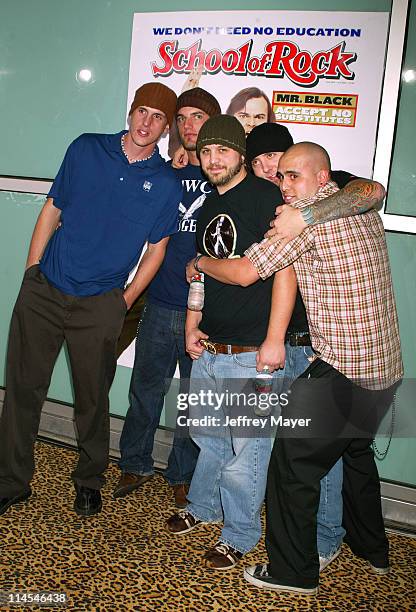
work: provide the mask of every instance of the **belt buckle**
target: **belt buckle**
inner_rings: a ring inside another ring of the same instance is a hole
[[[289,345],[293,347],[297,345],[296,342],[297,342],[297,338],[295,334],[289,334],[287,340],[289,344]]]
[[[305,333],[293,333],[289,335],[289,344],[294,347],[303,346],[305,346],[304,339],[305,337],[309,335],[306,331]]]
[[[205,339],[200,339],[200,344],[210,353],[214,355],[218,354],[216,349],[215,344]]]

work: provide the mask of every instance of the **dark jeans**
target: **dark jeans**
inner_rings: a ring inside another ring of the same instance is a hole
[[[122,471],[142,475],[154,473],[152,453],[155,434],[163,407],[164,397],[168,390],[178,361],[181,379],[184,384],[180,392],[187,392],[187,384],[189,380],[192,362],[185,350],[184,330],[186,313],[182,311],[172,310],[148,303],[145,308],[139,328],[136,344],[135,360],[131,380],[129,396],[130,405],[126,417],[120,441],[121,458],[119,464]],[[198,448],[188,436],[177,435],[175,430],[173,446],[169,456],[168,465],[164,475],[169,484],[190,483],[198,456]]]
[[[384,391],[372,391],[358,387],[329,365],[318,359],[292,384],[290,403],[282,411],[284,417],[300,417],[316,419],[324,437],[282,438],[275,441],[269,466],[267,489],[267,504],[266,545],[269,558],[269,572],[280,584],[309,588],[317,587],[319,579],[319,566],[316,537],[316,518],[320,495],[320,481],[342,455],[344,467],[344,482],[343,486],[345,539],[354,553],[370,561],[377,566],[388,566],[388,542],[385,534],[381,506],[379,478],[371,447],[372,435],[349,437],[351,423],[357,429],[365,425],[365,431],[376,431],[379,419],[387,412],[393,398],[396,386]]]
[[[72,475],[73,480],[81,485],[99,489],[105,482],[103,474],[108,465],[109,447],[109,407],[108,394],[116,370],[116,347],[126,310],[126,306],[120,289],[115,289],[101,295],[88,297],[77,297],[64,294],[49,284],[37,264],[26,271],[11,320],[6,370],[6,393],[0,429],[0,497],[9,497],[17,494],[28,487],[34,472],[34,445],[38,430],[42,406],[47,394],[54,365],[61,347],[66,339],[71,367],[75,399],[74,412],[80,453],[78,463]]]

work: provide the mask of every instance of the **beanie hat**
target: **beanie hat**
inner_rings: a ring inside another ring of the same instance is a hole
[[[248,134],[246,143],[247,157],[247,163],[249,164],[259,155],[272,152],[285,152],[289,147],[293,145],[293,139],[288,129],[284,126],[278,123],[268,123],[259,124]]]
[[[176,107],[176,115],[182,107],[193,107],[202,110],[210,116],[212,116],[221,114],[221,108],[216,98],[211,94],[202,88],[196,87],[197,88],[190,89],[184,92],[178,97]]]
[[[166,115],[169,125],[172,125],[176,105],[177,97],[173,90],[160,83],[146,83],[139,88],[136,92],[130,109],[129,116],[140,106],[147,106],[161,111]]]
[[[246,141],[244,129],[239,121],[234,117],[229,115],[221,114],[210,118],[204,123],[199,132],[196,148],[198,157],[202,148],[207,145],[212,144],[224,145],[244,155],[246,151]]]

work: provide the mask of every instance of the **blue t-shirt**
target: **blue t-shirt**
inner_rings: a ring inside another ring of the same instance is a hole
[[[83,134],[70,145],[49,194],[57,208],[61,209],[61,224],[48,243],[40,265],[42,271],[50,282],[64,293],[79,296],[97,295],[117,287],[122,289],[130,272],[136,264],[146,242],[155,243],[178,230],[178,207],[182,193],[182,187],[174,172],[160,155],[157,148],[149,159],[129,164],[121,148],[121,137],[124,132],[112,135],[96,134]]]
[[[186,168],[175,170],[177,176],[182,181],[183,191],[182,201],[179,205],[179,232],[170,238],[167,249],[165,258],[159,271],[153,280],[148,290],[147,297],[148,301],[169,309],[182,310],[186,309],[189,286],[186,280],[185,271],[186,263],[196,255],[196,241],[195,237],[197,217],[207,194],[213,189],[198,165],[194,166],[189,164]]]

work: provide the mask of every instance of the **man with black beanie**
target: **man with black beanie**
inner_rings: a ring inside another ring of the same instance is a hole
[[[384,197],[384,189],[379,183],[366,179],[359,179],[349,172],[341,170],[331,170],[331,179],[337,184],[341,191],[336,198],[329,198],[320,203],[319,207],[315,205],[307,208],[302,214],[299,209],[284,204],[276,209],[276,219],[271,221],[272,228],[267,235],[272,244],[279,241],[279,249],[283,249],[287,242],[300,234],[307,225],[322,223],[338,218],[361,213],[379,205]],[[253,129],[247,137],[247,167],[257,176],[270,181],[279,186],[279,181],[277,177],[277,169],[280,158],[287,149],[294,144],[292,136],[286,126],[276,123],[263,123]],[[348,185],[348,189],[345,193],[342,189]]]
[[[246,160],[248,169],[253,171],[256,176],[269,180],[278,186],[277,170],[278,162],[281,156],[289,147],[293,145],[293,139],[288,129],[284,126],[278,123],[264,123],[254,128],[247,136],[247,156]]]
[[[341,458],[321,481],[320,503],[317,518],[317,540],[319,556],[320,570],[321,572],[338,556],[345,532],[342,526],[342,460]],[[277,123],[264,123],[254,128],[247,138],[247,165],[255,175],[278,185],[277,169],[280,158],[293,144],[293,139],[287,127]],[[312,349],[306,312],[301,295],[298,289],[296,296],[295,306],[288,326],[285,342],[286,359],[281,374],[285,379],[285,383],[289,386],[309,366],[314,354]]]

